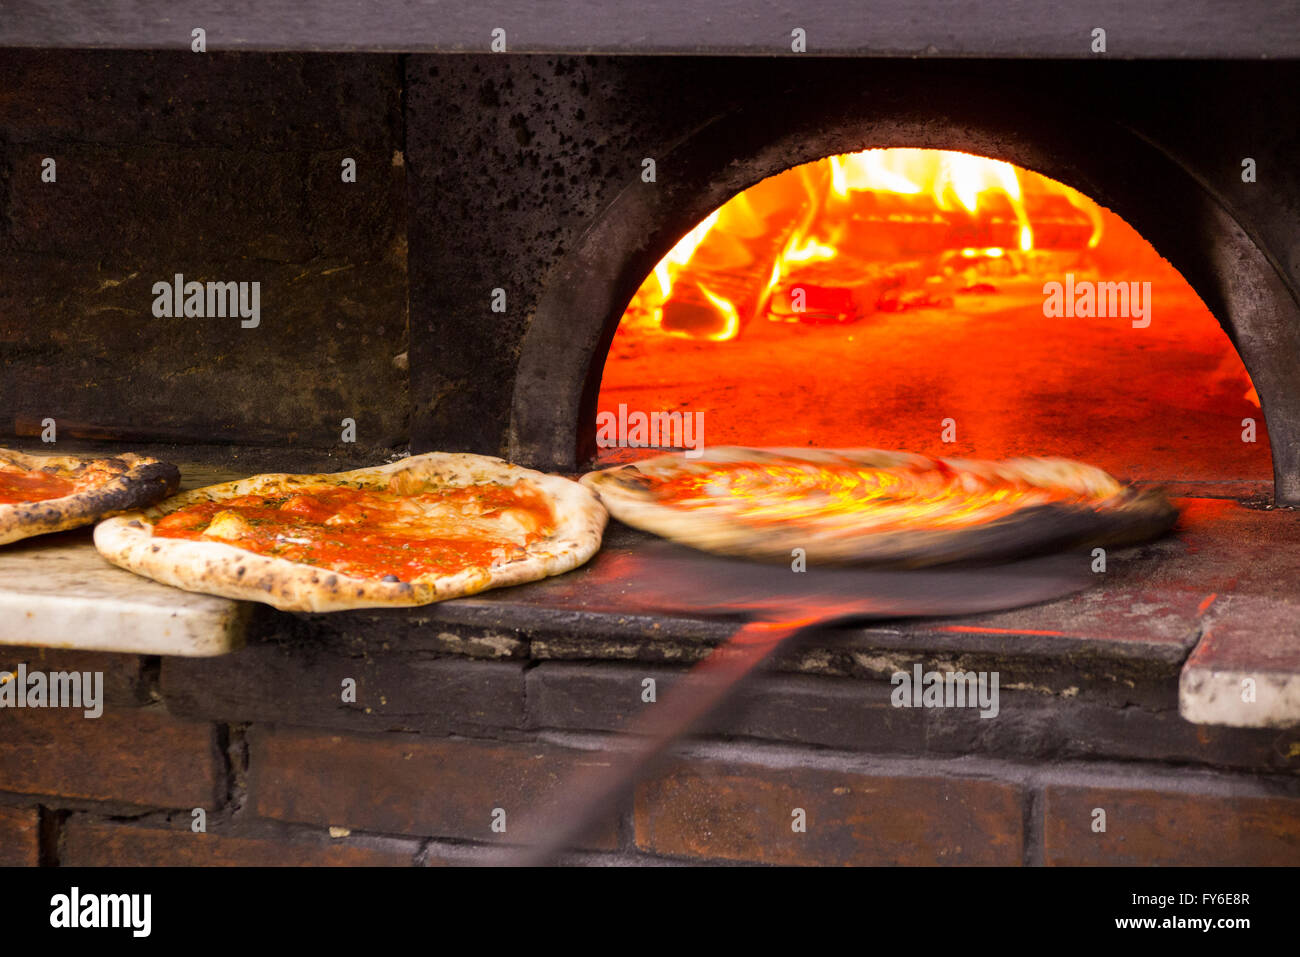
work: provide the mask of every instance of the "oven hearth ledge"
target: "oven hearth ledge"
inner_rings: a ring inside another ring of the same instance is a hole
[[[926,669],[999,671],[1003,692],[1086,701],[1109,708],[1177,709],[1189,723],[1282,729],[1300,726],[1300,598],[1286,588],[1300,573],[1300,527],[1291,511],[1249,508],[1227,499],[1180,499],[1184,517],[1175,534],[1144,547],[1112,551],[1097,586],[1068,598],[1022,609],[962,618],[886,622],[866,627],[829,629],[809,636],[773,663],[778,673],[881,683],[920,662]],[[534,666],[541,662],[612,663],[651,668],[683,668],[703,657],[734,630],[735,620],[701,614],[665,616],[593,606],[581,581],[636,554],[649,538],[614,522],[596,559],[568,576],[417,609],[362,610],[324,615],[293,614],[168,588],[109,565],[95,553],[88,528],[18,543],[0,552],[0,644],[184,657],[221,655],[251,645],[228,659],[237,672],[276,674],[281,680],[335,652],[397,661],[472,658]],[[234,477],[220,471],[186,469],[187,486]]]

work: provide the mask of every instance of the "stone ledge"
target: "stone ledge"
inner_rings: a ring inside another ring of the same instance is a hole
[[[697,734],[861,752],[939,757],[972,754],[1022,760],[1112,759],[1178,763],[1214,767],[1295,772],[1300,770],[1300,732],[1197,727],[1179,715],[1172,681],[1144,693],[1147,704],[1122,704],[1101,694],[1060,695],[1031,690],[1005,690],[1016,675],[1002,673],[997,717],[984,719],[977,708],[895,708],[890,700],[895,688],[883,682],[796,675],[763,675],[743,684],[734,698],[696,729]],[[660,698],[684,671],[636,664],[545,662],[526,671],[529,730],[571,732],[624,730],[649,705],[640,700],[644,679],[654,677]],[[937,663],[921,662],[927,670]]]
[[[1061,600],[989,615],[875,624],[869,627],[829,629],[810,634],[778,658],[774,667],[785,672],[876,679],[886,677],[902,661],[951,661],[982,670],[1003,669],[1019,675],[1021,683],[1052,693],[1102,697],[1119,705],[1140,702],[1150,708],[1170,706],[1143,691],[1175,682],[1209,622],[1215,636],[1254,635],[1252,651],[1235,642],[1247,657],[1233,667],[1300,674],[1300,656],[1288,657],[1287,647],[1300,648],[1300,596],[1287,594],[1288,583],[1300,580],[1300,513],[1251,508],[1227,500],[1181,499],[1185,515],[1175,535],[1140,548],[1115,550],[1108,557],[1109,570],[1100,586]],[[582,578],[613,577],[605,570],[634,554],[649,538],[614,522],[601,553],[585,568],[562,578],[410,611],[352,612],[329,616],[298,616],[302,624],[328,628],[370,648],[384,642],[444,653],[457,651],[449,642],[430,640],[450,624],[496,636],[503,653],[538,660],[613,661],[687,665],[700,659],[735,630],[737,620],[700,614],[667,616],[589,607],[579,598]],[[1217,639],[1193,659],[1196,665],[1223,642]],[[1300,722],[1279,714],[1273,726]],[[1183,711],[1192,721],[1199,713]]]

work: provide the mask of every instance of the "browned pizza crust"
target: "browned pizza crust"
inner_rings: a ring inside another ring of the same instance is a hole
[[[308,475],[267,474],[183,493],[147,510],[118,516],[95,527],[95,544],[103,556],[115,564],[167,584],[188,590],[267,603],[283,610],[319,612],[370,607],[421,605],[561,574],[586,562],[599,548],[607,514],[593,494],[572,480],[515,466],[497,458],[463,453],[426,453],[386,465],[339,473]],[[557,522],[551,535],[525,546],[524,557],[452,574],[429,574],[405,583],[355,577],[324,568],[259,554],[228,543],[153,536],[153,523],[166,514],[192,504],[254,494],[272,494],[306,485],[335,484],[386,490],[392,476],[404,473],[403,485],[426,490],[489,483],[511,485],[524,480],[547,494]]]
[[[89,524],[116,513],[153,504],[173,493],[179,485],[179,471],[175,465],[128,453],[107,457],[64,455],[38,455],[0,448],[0,464],[31,470],[52,469],[62,476],[73,480],[91,469],[104,474],[104,480],[95,486],[65,496],[28,503],[0,504],[0,545],[32,536],[65,530]]]
[[[842,564],[862,563],[913,568],[945,562],[999,560],[1074,545],[1128,544],[1152,538],[1170,529],[1178,512],[1158,489],[1138,490],[1123,485],[1102,470],[1070,460],[1055,458],[1019,458],[1000,462],[962,459],[936,460],[913,454],[870,449],[764,449],[717,447],[694,459],[668,454],[582,476],[581,483],[596,491],[611,514],[626,524],[705,551],[760,560],[790,562],[794,549],[802,549],[809,563]],[[1020,481],[1041,488],[1064,487],[1084,501],[1030,505],[985,522],[943,528],[918,512],[914,524],[873,529],[870,508],[786,521],[755,522],[733,513],[725,499],[686,507],[658,499],[656,486],[687,473],[704,474],[713,466],[731,463],[784,466],[837,467],[948,469],[967,474],[975,479]]]

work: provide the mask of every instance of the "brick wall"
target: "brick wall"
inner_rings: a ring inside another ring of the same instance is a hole
[[[261,641],[234,655],[204,661],[14,649],[4,660],[47,670],[104,669],[109,703],[99,720],[61,710],[0,710],[0,862],[8,864],[467,864],[486,860],[497,844],[529,840],[518,828],[537,806],[563,799],[561,781],[623,743],[611,731],[640,708],[643,677],[655,677],[663,690],[678,671],[649,666],[390,653],[383,657],[329,643]],[[582,864],[738,863],[811,864],[1300,864],[1300,752],[1295,733],[1180,727],[1176,716],[1136,706],[1107,723],[1060,696],[1004,692],[1000,717],[982,721],[976,713],[889,709],[886,683],[876,681],[769,675],[760,679],[701,736],[681,745],[567,860]],[[356,702],[341,700],[346,677],[357,682]],[[491,828],[497,808],[505,810],[506,834]],[[205,831],[192,830],[196,807],[205,810]],[[807,830],[791,829],[800,808]]]

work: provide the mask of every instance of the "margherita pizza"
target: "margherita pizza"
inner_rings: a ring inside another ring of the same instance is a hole
[[[999,559],[1072,544],[1117,544],[1145,539],[1169,529],[1178,512],[1158,490],[1138,491],[1123,485],[1100,469],[1060,458],[1018,458],[1000,462],[936,458],[870,449],[761,449],[721,447],[694,459],[665,455],[583,476],[582,483],[596,491],[612,515],[630,525],[706,551],[765,560],[790,561],[794,549],[803,549],[808,563],[876,563],[912,567],[962,560]]]
[[[265,602],[283,610],[322,611],[367,607],[419,605],[562,574],[586,562],[598,549],[607,514],[594,495],[574,481],[511,465],[498,458],[459,453],[427,453],[382,466],[332,474],[304,475],[267,474],[184,493],[144,511],[119,516],[96,527],[95,546],[111,562],[164,583],[192,591]]]
[[[179,485],[179,470],[174,466],[154,459],[128,454],[100,458],[68,455],[34,455],[0,448],[0,545],[36,535],[65,530],[89,524],[112,514],[149,505],[174,492]]]

